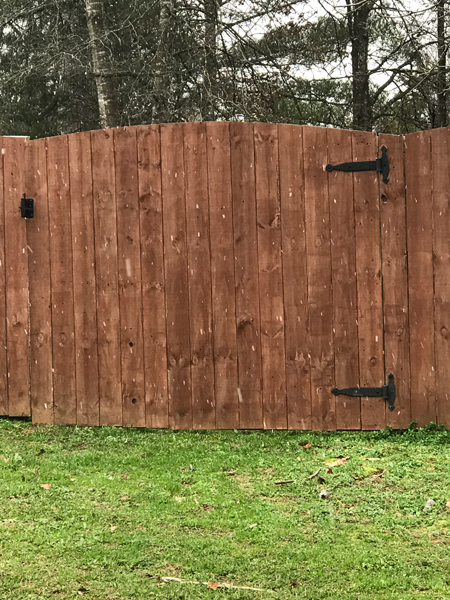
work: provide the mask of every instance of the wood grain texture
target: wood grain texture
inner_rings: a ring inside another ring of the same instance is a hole
[[[261,360],[260,319],[258,265],[256,220],[254,132],[252,123],[230,123],[233,215],[236,295],[236,315],[240,412],[240,428],[263,428],[261,384],[262,377]]]
[[[394,428],[406,428],[411,421],[410,398],[410,377],[408,293],[406,250],[406,206],[404,172],[404,137],[383,134],[379,136],[379,147],[387,146],[390,165],[389,183],[385,184],[381,180],[381,222],[384,330],[385,362],[385,383],[390,372],[395,376],[396,393],[395,410],[390,411],[385,403],[386,417],[386,424]]]
[[[70,200],[71,206],[72,240],[73,266],[75,335],[76,385],[77,403],[77,425],[99,426],[98,344],[94,233],[91,141],[89,131],[69,135]]]
[[[314,128],[304,128],[303,143],[305,167],[305,201],[308,281],[309,337],[310,348],[312,413],[311,426],[312,430],[331,430],[336,428],[335,397],[330,393],[334,385],[333,320],[333,308],[331,280],[330,218],[328,198],[328,180],[324,167],[327,163],[327,146],[326,129]]]
[[[5,214],[5,238],[7,337],[8,367],[8,395],[9,399],[8,414],[12,416],[29,416],[31,412],[29,384],[29,333],[28,310],[28,283],[26,221],[21,218],[20,208],[20,200],[25,192],[25,143],[24,139],[8,138],[3,138],[4,156],[4,192]]]
[[[239,402],[238,395],[235,286],[231,180],[230,159],[230,136],[228,123],[206,123],[207,139],[208,186],[209,198],[211,255],[211,273],[213,320],[214,365],[215,381],[216,428],[234,429],[239,427]]]
[[[304,174],[303,137],[303,128],[295,125],[279,125],[279,145],[280,191],[282,248],[285,337],[287,410],[288,428],[307,430],[311,429],[311,393],[308,324],[308,298]]]
[[[28,267],[30,316],[30,384],[32,417],[34,423],[53,424],[53,344],[50,263],[50,239],[47,182],[47,162],[46,139],[27,142],[25,147],[26,181],[27,194],[35,201],[35,217],[27,221]]]
[[[180,141],[181,129],[175,124],[161,125],[162,194],[163,198],[164,249],[166,286],[166,306],[169,406],[169,423],[173,429],[191,429],[193,423],[191,389],[190,359],[191,355],[190,344],[189,290],[187,277],[188,261],[186,243],[186,215],[184,173],[184,156],[183,145]]]
[[[0,415],[8,415],[8,391],[7,346],[6,317],[6,281],[5,258],[5,214],[4,191],[4,186],[3,153],[0,163],[0,290],[3,290],[0,294]],[[3,150],[3,138],[0,136],[0,146]]]
[[[117,216],[117,231],[118,253],[120,322],[121,332],[120,339],[122,374],[122,400],[123,422],[125,426],[145,427],[146,423],[145,409],[144,366],[142,316],[141,262],[138,178],[136,128],[121,128],[114,131]]]
[[[278,126],[273,124],[254,124],[255,142],[255,164],[259,277],[261,324],[263,423],[265,429],[287,429],[286,370],[284,327],[283,284],[281,250],[281,208],[280,204]]]
[[[147,427],[163,428],[169,426],[168,415],[167,365],[166,336],[165,287],[161,181],[161,156],[160,129],[158,125],[142,126],[137,129],[140,221],[142,288],[145,377],[146,421]]]
[[[406,139],[405,168],[407,207],[407,235],[410,339],[411,391],[411,417],[420,427],[436,421],[436,396],[434,320],[433,275],[433,228],[431,191],[432,187],[432,177],[430,132],[421,132],[416,134],[409,134]]]
[[[384,385],[383,327],[381,263],[380,219],[378,174],[374,171],[353,173],[354,185],[357,288],[358,292],[358,329],[359,341],[360,385],[370,387]],[[374,430],[384,428],[386,423],[385,410],[385,400],[374,397],[361,399],[361,423],[362,429]],[[377,140],[375,134],[354,131],[352,142],[353,161],[374,160],[377,155]]]
[[[93,188],[94,207],[95,253],[97,296],[98,346],[100,425],[122,425],[121,355],[120,350],[120,324],[118,286],[118,268],[114,155],[113,132],[106,130],[91,132]]]
[[[54,386],[54,422],[58,424],[76,424],[77,417],[75,357],[73,272],[69,176],[68,151],[68,136],[52,137],[47,139],[47,170],[49,209],[50,243],[53,344]]]
[[[185,195],[186,203],[189,299],[192,397],[193,425],[194,429],[215,429],[214,367],[213,360],[212,320],[211,273],[209,211],[206,135],[206,123],[185,123],[184,128]]]
[[[328,186],[330,213],[333,306],[334,351],[335,361],[335,387],[342,388],[357,386],[359,381],[358,316],[357,297],[356,268],[355,219],[353,196],[353,178],[349,173],[334,171],[328,174]],[[341,395],[336,397],[336,429],[361,429],[361,399]],[[327,128],[328,163],[338,164],[349,161],[352,154],[352,132]]]
[[[435,319],[435,356],[437,415],[437,422],[450,426],[450,271],[450,168],[449,162],[450,144],[450,132],[448,128],[442,128],[431,132],[431,148],[433,203],[433,228]]]

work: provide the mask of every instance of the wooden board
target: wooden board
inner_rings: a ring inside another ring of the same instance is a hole
[[[27,244],[26,235],[26,221],[21,217],[20,208],[20,200],[25,192],[25,165],[24,161],[25,143],[23,139],[10,138],[4,137],[3,141],[4,155],[4,191],[5,213],[5,243],[7,330],[8,374],[8,395],[9,401],[8,412],[9,416],[29,416],[31,412],[29,384],[29,337],[28,304]]]
[[[206,123],[187,123],[183,125],[184,135],[185,189],[187,229],[188,273],[190,320],[191,370],[193,429],[215,429],[214,377],[212,327],[211,268],[207,162],[206,139]]]
[[[64,424],[76,424],[77,416],[75,358],[73,274],[69,177],[68,149],[67,135],[47,139],[47,169],[49,210],[52,312],[54,381],[54,422]]]
[[[432,182],[430,131],[408,135],[406,143],[405,168],[407,207],[407,228],[409,303],[411,386],[411,419],[417,422],[420,427],[436,421],[435,372],[434,308],[433,287],[433,247],[432,200],[431,196]]]
[[[189,292],[187,274],[186,221],[184,174],[184,159],[183,146],[180,142],[180,128],[175,124],[161,125],[161,151],[164,239],[166,291],[167,349],[168,361],[169,417],[170,426],[175,429],[192,429],[193,418],[192,411],[190,363]]]
[[[142,283],[143,325],[145,372],[146,423],[147,427],[168,427],[167,357],[166,344],[165,288],[161,182],[161,158],[160,129],[158,125],[142,126],[137,129],[140,221]]]
[[[123,422],[124,426],[146,427],[145,408],[144,367],[142,319],[141,261],[138,180],[136,128],[121,128],[114,131],[117,216],[117,230],[120,320],[121,333],[120,338],[122,373],[122,400]]]
[[[74,297],[76,377],[77,411],[77,425],[99,426],[99,408],[97,317],[94,233],[91,144],[89,131],[69,135],[70,198],[71,206]]]
[[[101,425],[122,425],[121,361],[120,348],[120,323],[118,289],[118,271],[114,156],[113,133],[108,130],[99,130],[91,133],[95,244],[95,258],[97,293],[98,347],[99,379],[99,408]]]
[[[358,295],[358,329],[359,343],[360,385],[364,387],[377,387],[384,384],[383,326],[382,301],[379,188],[378,174],[374,171],[353,173],[354,189],[357,285]],[[361,399],[361,429],[381,429],[386,425],[385,408],[385,400],[375,397]],[[352,142],[353,161],[374,160],[377,155],[377,140],[375,134],[354,131]]]
[[[263,428],[263,421],[261,386],[262,373],[261,366],[260,316],[259,297],[258,264],[256,220],[254,134],[252,124],[234,122],[230,124],[231,148],[231,163],[234,243],[236,295],[236,314],[240,416],[240,428]]]
[[[410,371],[407,267],[406,254],[406,208],[404,172],[404,140],[402,136],[383,135],[379,135],[379,147],[387,146],[390,165],[389,182],[385,185],[380,177],[381,193],[381,223],[383,290],[384,336],[385,354],[385,383],[390,372],[395,376],[396,393],[395,410],[390,411],[385,403],[386,424],[394,428],[406,428],[411,421],[410,398]]]
[[[431,148],[433,203],[433,229],[435,318],[435,354],[437,409],[437,422],[443,423],[450,428],[450,272],[450,199],[449,195],[450,185],[450,170],[449,165],[450,143],[450,133],[448,128],[442,128],[431,132]]]
[[[328,174],[328,188],[330,212],[333,307],[334,350],[335,358],[335,387],[344,388],[357,386],[359,380],[358,318],[356,272],[355,220],[353,197],[353,179],[350,174],[340,171],[333,171]],[[361,399],[341,395],[336,397],[336,428],[344,430],[361,429]],[[327,129],[328,161],[332,165],[347,162],[352,155],[352,132],[334,129]]]
[[[265,429],[287,429],[286,370],[284,327],[283,285],[281,251],[281,211],[280,202],[278,129],[277,125],[256,123],[254,127],[255,139],[255,167],[258,245],[259,281],[261,322],[263,424]]]
[[[303,150],[303,128],[295,125],[279,125],[279,158],[283,280],[285,336],[287,406],[288,428],[307,430],[311,429],[311,392],[308,338],[308,299],[304,175]]]
[[[238,398],[237,359],[235,308],[235,287],[231,181],[230,160],[230,140],[228,123],[206,123],[207,139],[208,185],[209,201],[211,252],[211,273],[213,320],[214,365],[215,383],[216,427],[233,429],[239,427],[239,403]]]
[[[6,282],[5,259],[5,216],[4,189],[3,154],[0,163],[0,291],[0,321],[0,415],[8,415],[8,387],[7,361],[6,312]],[[3,138],[0,137],[0,146],[3,150]]]
[[[53,353],[50,265],[50,239],[47,182],[47,162],[46,139],[27,142],[25,147],[26,185],[27,194],[36,201],[34,218],[27,221],[28,267],[30,315],[30,384],[33,423],[53,423]]]
[[[330,217],[328,198],[328,180],[324,167],[327,163],[327,147],[326,128],[304,128],[303,137],[305,179],[305,201],[307,253],[309,323],[308,335],[310,348],[312,413],[311,424],[312,430],[331,430],[336,428],[335,399],[331,392],[334,386],[333,319],[333,310],[331,280]]]

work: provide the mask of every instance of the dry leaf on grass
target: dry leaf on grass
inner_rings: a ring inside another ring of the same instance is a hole
[[[376,457],[363,457],[362,460],[365,461],[377,461],[381,459],[377,457]]]
[[[127,500],[131,497],[128,495],[124,495],[120,497],[120,500]]]
[[[119,527],[117,526],[111,526],[110,529],[111,532],[113,532]]]
[[[4,457],[5,456],[0,456],[0,460],[4,462],[4,463],[8,463],[9,461],[10,460]]]
[[[448,500],[446,504],[446,509],[449,510],[450,510],[450,500]]]
[[[324,464],[329,467],[341,466],[345,464],[346,462],[350,457],[351,456],[347,456],[345,457],[339,458],[336,460],[334,460],[326,461]]]
[[[208,582],[207,587],[214,590],[218,588],[220,584],[219,582]]]
[[[52,488],[52,484],[40,484],[40,487],[44,489],[48,490]]]

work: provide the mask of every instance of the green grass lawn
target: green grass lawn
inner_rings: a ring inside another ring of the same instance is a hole
[[[431,598],[450,599],[450,432],[429,429],[359,433],[241,432],[180,432],[101,428],[35,427],[27,423],[4,420],[0,421],[0,598],[17,599],[66,598],[256,599],[289,598],[354,600]],[[216,587],[216,583],[231,584],[234,588]],[[292,483],[277,484],[280,480],[296,480]],[[430,498],[435,504],[423,508]],[[184,582],[164,580],[168,576]],[[319,475],[307,480],[321,467]]]

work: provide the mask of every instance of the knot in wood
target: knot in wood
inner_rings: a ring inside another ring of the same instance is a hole
[[[371,357],[370,362],[372,366],[375,366],[377,363],[377,358],[375,357]]]

